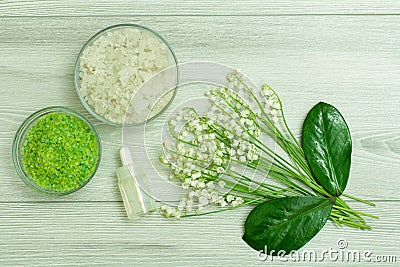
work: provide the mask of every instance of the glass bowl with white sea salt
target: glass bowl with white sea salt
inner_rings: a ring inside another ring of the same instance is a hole
[[[106,123],[115,126],[130,126],[139,125],[154,119],[165,111],[174,99],[178,82],[178,69],[176,57],[172,49],[161,36],[149,28],[134,24],[118,24],[102,30],[93,36],[82,48],[75,63],[75,87],[82,103],[93,116]]]

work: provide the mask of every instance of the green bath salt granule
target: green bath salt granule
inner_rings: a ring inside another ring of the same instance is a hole
[[[23,145],[21,157],[24,169],[34,183],[40,187],[47,190],[60,192],[64,192],[76,190],[90,178],[96,170],[99,159],[98,142],[95,134],[89,126],[84,121],[73,115],[67,113],[57,112],[52,112],[38,119],[30,129],[26,135]]]

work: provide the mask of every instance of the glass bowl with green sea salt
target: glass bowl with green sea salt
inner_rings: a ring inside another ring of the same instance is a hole
[[[25,120],[17,131],[14,140],[12,154],[14,165],[18,174],[25,184],[31,188],[43,193],[55,195],[64,195],[72,193],[78,190],[87,184],[97,171],[100,162],[101,154],[101,142],[96,130],[89,120],[79,113],[66,107],[48,107],[34,113]]]
[[[135,24],[117,24],[102,30],[89,39],[80,51],[75,64],[74,82],[77,93],[83,105],[93,116],[101,121],[114,126],[131,126],[140,125],[156,118],[165,111],[174,99],[178,82],[178,67],[176,57],[172,49],[164,39],[156,32],[146,27]]]

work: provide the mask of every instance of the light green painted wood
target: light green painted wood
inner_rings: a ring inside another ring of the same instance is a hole
[[[396,190],[389,186],[397,181],[400,171],[398,167],[399,151],[394,149],[399,146],[399,128],[397,124],[400,113],[396,99],[400,99],[400,91],[396,89],[400,82],[400,51],[395,33],[400,31],[400,24],[397,16],[347,16],[285,17],[170,17],[106,18],[77,18],[70,20],[63,18],[34,18],[34,25],[31,18],[3,18],[0,38],[1,64],[0,74],[2,90],[1,109],[0,123],[8,127],[0,129],[5,142],[0,142],[0,150],[8,152],[0,156],[5,164],[0,170],[0,175],[5,177],[4,186],[0,188],[0,200],[15,200],[48,199],[32,193],[17,177],[10,160],[11,140],[20,123],[32,112],[49,105],[67,105],[83,111],[73,86],[73,66],[76,56],[84,42],[100,29],[119,22],[133,21],[156,29],[170,42],[181,62],[210,60],[233,66],[239,67],[259,84],[267,81],[279,92],[284,102],[286,115],[293,129],[299,130],[306,113],[315,103],[322,100],[334,104],[343,112],[352,130],[355,143],[354,162],[348,192],[369,199],[381,199],[383,191],[389,188],[385,194],[386,199],[399,199]],[[83,191],[61,200],[119,200],[113,172],[118,165],[116,151],[121,141],[121,131],[102,125],[99,130],[104,142],[104,157],[99,174]],[[373,190],[364,190],[359,186],[365,184],[365,177],[385,177],[380,183],[371,185]],[[176,199],[176,195],[170,196],[162,185],[154,186],[163,199]],[[196,92],[180,91],[175,104],[193,96]],[[386,141],[381,146],[375,147],[376,141],[383,135]],[[313,24],[321,30],[313,32]],[[181,24],[186,26],[180,30],[176,28]],[[19,101],[9,101],[17,97]]]
[[[370,249],[377,255],[399,255],[399,232],[396,226],[399,219],[400,199],[397,192],[400,156],[400,128],[399,124],[400,74],[400,5],[398,1],[289,1],[206,1],[202,3],[173,1],[150,4],[146,1],[99,1],[7,1],[0,1],[0,189],[0,265],[56,264],[85,265],[89,264],[168,266],[264,266],[269,263],[257,261],[257,255],[241,241],[242,227],[248,209],[176,222],[164,219],[155,214],[136,223],[126,222],[116,184],[115,169],[118,165],[117,150],[121,142],[121,130],[95,122],[104,143],[104,156],[99,172],[85,188],[74,194],[60,198],[42,196],[28,189],[15,174],[11,159],[11,145],[14,134],[19,125],[31,112],[48,105],[67,105],[84,112],[73,86],[73,65],[80,48],[89,37],[104,27],[121,22],[135,22],[155,29],[169,41],[181,62],[209,60],[240,68],[258,84],[268,82],[281,94],[290,125],[298,132],[305,115],[311,106],[321,100],[332,103],[342,111],[351,128],[354,141],[353,167],[347,192],[377,202],[377,208],[358,207],[380,216],[381,220],[372,222],[374,231],[362,232],[350,229],[338,229],[330,223],[304,248],[321,250],[336,246],[336,241],[342,237],[349,242],[349,248],[361,250]],[[159,179],[151,178],[155,194],[165,201],[175,201],[178,194]],[[204,90],[200,87],[194,91],[180,91],[174,104],[200,94]],[[161,118],[153,124],[150,135],[158,135],[157,127],[163,122]],[[157,148],[159,142],[153,141],[150,145]]]
[[[40,0],[30,1],[8,0],[2,0],[2,4],[0,8],[0,14],[4,16],[119,16],[124,15],[131,16],[154,15],[203,15],[207,16],[212,15],[275,15],[322,14],[326,15],[335,14],[399,14],[400,10],[399,3],[395,0],[383,0],[379,1],[375,0],[371,1],[367,0],[353,1],[349,0],[325,1],[321,0],[299,1],[294,0],[256,1],[236,0],[228,1],[220,0],[212,1],[208,0],[199,2],[194,0],[181,1],[177,0],[163,1],[153,1],[139,0],[135,1],[115,0],[111,3],[107,0],[89,0],[85,1],[75,0]]]
[[[141,266],[218,266],[270,266],[269,262],[259,262],[257,252],[251,250],[241,239],[243,223],[250,209],[246,208],[221,214],[177,221],[166,219],[154,214],[133,223],[127,221],[121,203],[109,202],[92,202],[68,203],[53,202],[49,203],[12,203],[2,204],[0,227],[2,231],[0,264],[19,265],[38,264],[79,265],[86,266],[91,264]],[[339,229],[329,222],[317,236],[307,244],[306,249],[314,250],[319,254],[325,249],[337,249],[337,240],[346,239],[351,250],[372,250],[375,255],[398,255],[398,245],[400,241],[400,231],[396,225],[400,218],[398,211],[400,207],[398,202],[378,202],[378,208],[365,210],[381,216],[381,220],[372,222],[373,231],[360,232],[349,229]],[[294,263],[295,266],[309,266],[313,263]],[[361,263],[351,264],[344,262],[343,266],[359,266]],[[324,266],[337,266],[327,261]],[[285,264],[278,261],[273,265],[280,266]]]

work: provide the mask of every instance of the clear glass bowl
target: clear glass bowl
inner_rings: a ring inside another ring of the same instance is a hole
[[[171,47],[164,38],[159,35],[158,33],[147,27],[136,24],[130,23],[124,24],[119,24],[108,27],[100,31],[90,38],[85,44],[82,48],[78,55],[75,63],[74,72],[74,80],[75,88],[80,99],[84,107],[97,119],[101,121],[110,125],[118,127],[127,126],[134,126],[141,125],[155,119],[159,116],[170,106],[176,95],[177,90],[178,86],[179,72],[177,59],[175,54]],[[109,120],[103,116],[97,113],[93,107],[89,104],[87,102],[81,93],[80,84],[80,79],[79,75],[80,71],[80,59],[83,52],[99,38],[109,32],[121,29],[122,28],[132,28],[149,33],[153,36],[158,39],[165,44],[168,49],[170,58],[174,62],[173,66],[176,70],[176,85],[173,89],[173,93],[169,101],[158,113],[151,116],[143,122],[133,123],[128,124],[126,123],[116,123]]]
[[[86,118],[81,114],[69,108],[60,106],[56,106],[52,107],[48,107],[40,110],[30,115],[21,125],[17,131],[14,140],[12,148],[12,157],[15,169],[17,173],[24,183],[31,188],[36,190],[42,193],[54,195],[66,195],[75,192],[85,186],[91,179],[95,174],[99,166],[101,159],[101,141],[97,132],[92,123]],[[85,181],[77,187],[72,190],[66,191],[56,191],[41,187],[34,182],[27,173],[24,168],[22,160],[22,150],[26,136],[29,131],[38,119],[44,116],[54,112],[64,113],[72,115],[86,123],[95,135],[98,147],[98,160],[95,168],[92,174],[85,179]]]

